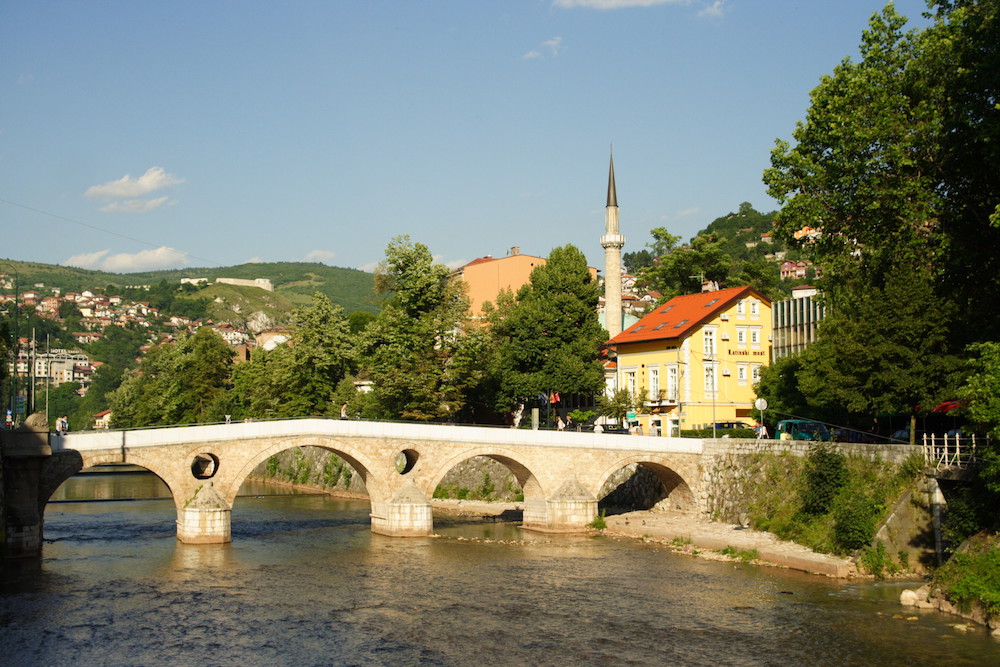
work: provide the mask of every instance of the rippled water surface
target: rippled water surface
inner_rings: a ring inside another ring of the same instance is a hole
[[[663,665],[811,665],[1000,664],[1000,644],[979,630],[962,634],[950,626],[961,621],[933,612],[906,611],[896,603],[901,585],[841,584],[775,569],[709,562],[670,553],[661,547],[608,538],[554,537],[525,534],[512,525],[436,515],[437,538],[386,538],[369,532],[367,503],[312,496],[241,497],[234,508],[231,545],[183,545],[175,540],[173,503],[162,500],[58,503],[47,507],[44,559],[7,566],[0,580],[0,643],[8,665],[585,665],[608,664]]]

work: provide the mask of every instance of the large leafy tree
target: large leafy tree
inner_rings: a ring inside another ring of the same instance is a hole
[[[210,328],[204,326],[194,334],[171,344],[165,344],[153,348],[135,371],[129,372],[119,387],[108,395],[112,412],[112,424],[116,427],[128,427],[220,421],[229,409],[229,383],[233,354],[228,344]]]
[[[350,324],[341,307],[332,303],[326,295],[316,293],[310,306],[297,309],[292,316],[294,331],[288,344],[269,351],[260,349],[253,351],[250,363],[238,365],[235,370],[233,380],[237,416],[256,417],[290,417],[339,414],[339,408],[332,405],[339,384],[356,370],[358,353],[356,337],[350,332]]]
[[[528,284],[521,287],[515,297],[508,292],[502,294],[495,308],[487,315],[494,344],[492,374],[496,384],[495,407],[501,412],[510,412],[521,402],[542,393],[559,392],[563,394],[596,394],[604,383],[599,357],[600,347],[607,337],[596,316],[599,288],[589,271],[584,255],[572,244],[552,250],[546,263],[535,268]]]
[[[468,303],[460,283],[450,280],[449,268],[435,262],[428,248],[404,235],[394,238],[387,247],[386,258],[376,270],[376,290],[385,300],[381,312],[366,328],[362,336],[365,366],[374,384],[374,398],[382,417],[424,420],[453,420],[464,406],[466,387],[469,379],[462,365],[454,362],[468,314]]]
[[[982,305],[1000,300],[1000,281],[980,279],[998,269],[1000,176],[996,166],[1000,153],[1000,7],[995,2],[934,2],[933,24],[922,30],[904,31],[905,21],[890,5],[873,17],[862,39],[859,61],[845,60],[812,93],[810,110],[793,134],[794,144],[779,140],[763,180],[783,207],[776,219],[776,232],[792,244],[795,232],[807,226],[821,229],[821,236],[799,244],[824,268],[823,283],[834,316],[820,329],[821,341],[804,356],[800,387],[810,403],[859,410],[912,410],[916,404],[928,404],[955,389],[956,356],[968,342],[996,339],[1000,313]]]
[[[1000,203],[1000,109],[996,106],[1000,84],[1000,8],[994,2],[938,2],[935,22],[925,30],[904,32],[905,20],[889,6],[873,18],[862,39],[860,61],[846,60],[812,92],[812,103],[806,120],[794,131],[795,146],[779,140],[765,177],[770,193],[785,204],[777,219],[777,230],[788,237],[803,226],[822,227],[822,238],[809,244],[809,250],[822,261],[833,296],[887,283],[892,274],[923,266],[939,297],[958,304],[957,318],[974,318],[980,332],[984,321],[994,326],[998,319],[978,306],[1000,291],[997,281],[969,280],[995,271],[1000,243],[997,208]]]

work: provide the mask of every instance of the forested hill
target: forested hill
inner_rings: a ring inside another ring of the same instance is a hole
[[[277,294],[297,305],[308,304],[315,292],[323,293],[348,312],[365,311],[374,313],[378,311],[373,295],[374,275],[354,269],[327,266],[319,263],[296,262],[250,263],[230,267],[190,268],[139,273],[118,274],[50,264],[4,260],[5,264],[14,266],[18,273],[21,291],[43,283],[46,288],[58,287],[66,291],[98,290],[106,292],[132,285],[152,285],[160,282],[179,283],[182,278],[206,278],[211,281],[221,277],[247,279],[265,278],[271,281]]]

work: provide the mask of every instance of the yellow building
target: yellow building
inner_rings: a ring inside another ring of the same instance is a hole
[[[769,363],[771,343],[771,302],[751,287],[744,286],[675,297],[608,341],[610,353],[615,360],[612,388],[626,388],[634,397],[644,397],[643,408],[636,415],[645,434],[679,435],[681,429],[710,428],[713,423],[740,421],[752,426],[751,411],[756,397],[753,386],[760,379],[760,370]]]

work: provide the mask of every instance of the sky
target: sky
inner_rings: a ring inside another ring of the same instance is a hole
[[[0,0],[0,257],[121,272],[166,268],[226,266],[256,261],[310,261],[372,271],[394,237],[406,234],[451,268],[519,246],[522,253],[542,256],[570,242],[601,268],[609,157],[613,150],[624,253],[643,249],[657,226],[686,239],[746,201],[764,213],[779,208],[760,181],[776,139],[787,139],[806,115],[810,91],[846,57],[854,57],[868,19],[885,5],[883,0],[520,0],[337,1],[175,0],[171,2]],[[895,8],[918,26],[923,0],[898,0]]]

